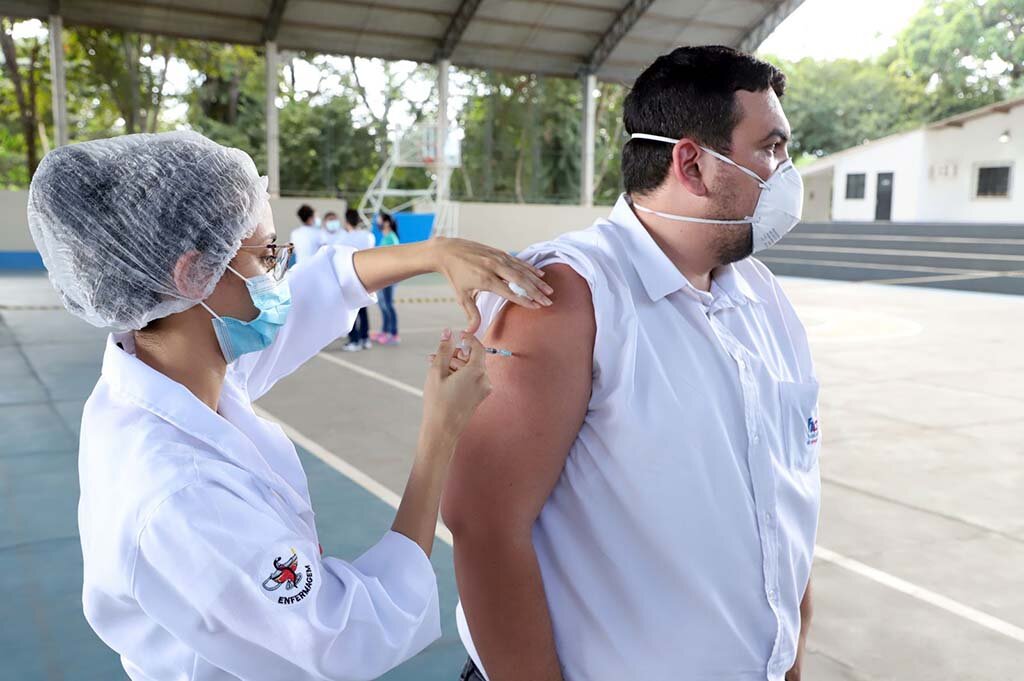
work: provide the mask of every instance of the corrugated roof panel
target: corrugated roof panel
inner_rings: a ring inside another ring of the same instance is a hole
[[[703,0],[655,0],[645,13],[645,17],[657,20],[663,20],[667,18],[691,18],[697,16],[710,4]]]
[[[398,34],[419,38],[428,38],[439,42],[450,20],[447,16],[439,13],[435,14],[412,13],[399,9],[368,8],[359,6],[348,9],[334,5],[334,9],[326,9],[327,3],[315,2],[304,2],[290,11],[286,11],[282,21],[282,26],[311,28],[318,28],[322,30],[336,30],[348,33],[352,31],[365,32],[372,34]]]
[[[115,4],[101,0],[76,0],[63,3],[61,12],[66,24],[77,24],[159,34],[192,39],[242,43],[258,43],[263,24],[262,16],[256,11],[246,14],[222,11],[213,7],[187,9],[154,3]],[[263,2],[253,4],[263,7]]]
[[[595,42],[595,38],[573,33],[544,31],[530,26],[499,26],[474,22],[467,28],[461,42],[487,44],[524,49],[535,49],[543,52],[551,51],[582,56],[588,54]]]
[[[541,3],[523,0],[484,0],[479,7],[472,23],[479,23],[540,25],[556,29],[603,34],[610,22],[614,20],[615,14],[609,11],[582,8],[574,6],[551,7]]]
[[[758,0],[718,0],[718,2],[708,4],[699,14],[699,18],[711,21],[731,24],[743,28],[751,28],[772,11],[780,3],[774,2],[762,2]],[[666,0],[659,0],[659,5]]]
[[[569,76],[574,75],[579,67],[579,62],[573,59],[547,54],[541,54],[513,49],[491,49],[486,46],[460,44],[452,58],[452,62],[467,68],[479,68],[505,72],[526,73],[535,73],[549,75]]]
[[[575,76],[630,0],[483,0],[451,56],[454,65]],[[278,44],[285,48],[397,59],[432,60],[462,0],[289,0],[278,33]],[[783,4],[783,0],[657,0],[620,40],[598,71],[599,78],[628,81],[659,55],[680,44],[718,43],[738,46],[755,26]],[[260,42],[271,0],[62,0],[65,23],[99,25],[201,39],[253,44]],[[47,16],[49,0],[0,0],[0,14]]]
[[[406,59],[417,61],[430,61],[437,44],[437,40],[429,37],[418,37],[383,31],[368,32],[354,29],[348,30],[335,28],[323,29],[312,26],[298,26],[290,24],[281,26],[277,41],[280,48],[285,49],[316,51],[335,54],[351,54],[355,56],[374,57],[397,60]]]

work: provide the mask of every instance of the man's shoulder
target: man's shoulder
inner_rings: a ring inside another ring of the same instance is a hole
[[[569,266],[592,285],[600,278],[616,268],[620,249],[616,248],[615,225],[600,219],[588,228],[563,233],[552,239],[532,244],[518,253],[518,257],[536,266],[543,267],[550,264],[561,263]]]

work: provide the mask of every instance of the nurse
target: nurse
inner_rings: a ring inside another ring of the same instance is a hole
[[[470,317],[470,332],[479,324],[473,293],[490,290],[528,308],[548,304],[550,291],[536,270],[499,251],[467,241],[435,239],[425,243],[364,251],[328,246],[285,277],[290,245],[277,243],[265,184],[248,155],[189,132],[134,135],[57,148],[45,157],[32,180],[29,197],[29,227],[53,282],[68,310],[95,325],[111,328],[99,381],[85,406],[81,430],[79,523],[84,562],[83,608],[94,631],[119,654],[130,678],[214,680],[373,679],[417,653],[440,635],[436,578],[429,563],[441,489],[458,435],[489,389],[481,346],[469,335],[469,365],[452,374],[448,368],[458,340],[445,333],[424,388],[424,416],[410,478],[390,532],[354,562],[323,555],[304,473],[295,449],[279,427],[254,413],[252,402],[351,327],[356,311],[374,301],[371,292],[427,270],[445,273]],[[513,295],[508,285],[522,286],[530,298]]]

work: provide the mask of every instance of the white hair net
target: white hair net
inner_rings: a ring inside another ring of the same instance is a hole
[[[209,296],[244,239],[252,234],[269,205],[265,179],[260,177],[252,159],[241,150],[224,147],[196,133],[183,131],[157,134],[137,134],[58,147],[45,156],[32,179],[29,192],[28,219],[31,233],[53,284],[69,311],[96,326],[122,331],[140,329],[152,320],[185,310]],[[182,268],[176,285],[175,270],[180,257],[192,251],[197,253],[190,267]]]

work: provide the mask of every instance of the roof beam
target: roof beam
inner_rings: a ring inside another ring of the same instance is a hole
[[[752,54],[768,36],[794,11],[803,4],[804,0],[782,0],[757,24],[749,30],[739,43],[738,49]]]
[[[265,23],[264,22],[261,38],[261,43],[265,43],[275,41],[281,24],[287,0],[272,0]]]
[[[596,73],[625,36],[649,8],[655,0],[631,0],[618,15],[592,51],[582,69],[584,73]]]
[[[465,31],[483,0],[462,0],[461,4],[452,17],[439,46],[435,52],[433,61],[437,62],[444,59],[450,59]]]

